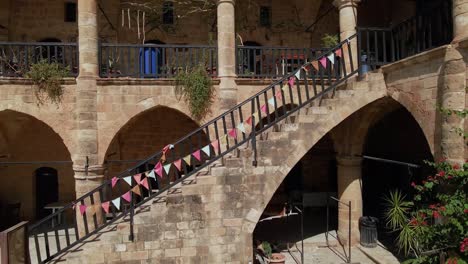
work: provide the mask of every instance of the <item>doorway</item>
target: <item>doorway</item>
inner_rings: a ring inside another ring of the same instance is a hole
[[[49,167],[41,167],[35,171],[36,193],[36,218],[39,219],[44,217],[49,214],[48,210],[44,209],[46,205],[51,203],[58,202],[58,175],[57,170]]]

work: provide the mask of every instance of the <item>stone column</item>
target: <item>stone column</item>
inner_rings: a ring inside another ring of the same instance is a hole
[[[102,183],[104,176],[103,170],[98,161],[97,103],[97,79],[99,74],[98,59],[98,29],[97,0],[87,0],[85,1],[78,1],[78,30],[79,34],[78,38],[79,50],[79,75],[76,80],[77,84],[76,93],[76,119],[77,123],[76,138],[76,147],[72,154],[74,164],[76,196],[80,197],[98,186]],[[77,217],[78,221],[78,225],[80,233],[84,232],[83,227],[82,217]],[[92,217],[87,216],[89,230],[93,229]],[[99,197],[95,197],[94,201],[95,205],[100,203]],[[85,200],[87,206],[91,202],[89,198]],[[100,214],[97,219],[101,219]]]
[[[219,0],[217,8],[218,50],[218,76],[220,80],[219,89],[220,107],[220,111],[225,111],[237,104],[237,87],[235,82],[236,74],[236,59],[235,14],[235,0]]]
[[[454,37],[455,41],[468,37],[468,1],[464,0],[453,0],[453,17]]]
[[[356,34],[357,20],[357,5],[362,0],[335,0],[333,3],[339,10],[340,39],[342,41]],[[357,40],[355,37],[350,43],[351,47],[352,57],[354,67],[357,69],[358,61],[358,57]],[[351,68],[350,66],[349,59],[346,63],[347,71],[349,72]]]
[[[337,156],[338,170],[337,169],[338,178],[338,197],[340,201],[347,204],[351,200],[351,244],[354,245],[359,242],[360,238],[359,225],[359,219],[362,215],[362,179],[361,181],[362,173],[362,158],[353,156]],[[344,244],[348,242],[349,222],[349,211],[348,207],[341,204],[339,204],[338,217],[338,234],[340,241]]]
[[[466,75],[466,65],[462,56],[455,46],[451,45],[447,49],[445,59],[445,63],[442,72],[442,84],[439,88],[441,102],[440,103],[443,109],[460,110],[465,109],[465,99],[466,94],[465,90],[467,86]],[[454,115],[447,115],[441,114],[441,140],[439,158],[446,158],[448,162],[453,163],[463,164],[464,160],[465,145],[463,137],[456,132],[457,129],[464,130],[464,119]]]

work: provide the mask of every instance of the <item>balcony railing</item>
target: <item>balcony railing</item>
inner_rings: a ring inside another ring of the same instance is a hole
[[[407,20],[395,26],[386,28],[366,28],[362,27],[358,28],[358,41],[359,57],[372,69],[377,68],[388,63],[394,62],[449,43],[453,39],[452,25],[451,6],[444,2],[439,6],[430,12],[422,13]]]
[[[277,47],[250,46],[237,46],[237,73],[238,77],[251,78],[278,78],[287,75],[296,70],[304,64],[321,55],[326,49],[297,48]]]
[[[31,65],[40,61],[45,60],[50,63],[58,63],[64,67],[68,67],[70,71],[70,76],[78,76],[78,49],[76,43],[47,42],[35,43],[11,42],[0,42],[0,77],[23,77],[25,73],[29,71]]]
[[[147,44],[143,45],[121,44],[100,44],[100,76],[104,78],[129,77],[136,78],[172,78],[176,76],[177,72],[200,64],[205,66],[209,75],[213,77],[217,76],[217,49],[215,46],[175,45],[167,45]]]

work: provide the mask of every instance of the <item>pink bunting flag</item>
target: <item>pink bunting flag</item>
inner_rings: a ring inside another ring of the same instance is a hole
[[[295,82],[295,78],[294,77],[290,77],[289,81],[288,79],[288,83],[290,86],[294,86]]]
[[[278,90],[275,95],[275,97],[279,100],[283,99],[282,98],[282,94],[281,90]]]
[[[148,178],[145,178],[139,183],[148,190],[149,190]]]
[[[328,67],[327,66],[327,57],[324,57],[319,60],[321,64],[323,67],[324,68]]]
[[[235,128],[231,129],[228,133],[229,136],[233,138],[237,138],[237,132]]]
[[[250,116],[246,119],[245,123],[250,124],[248,125],[252,126],[252,116]]]
[[[124,195],[121,196],[121,197],[128,202],[132,201],[131,200],[131,191],[126,192]]]
[[[213,146],[215,153],[218,149],[219,151],[219,140],[213,140],[215,141],[211,142],[212,148]]]
[[[178,160],[177,160],[173,163],[175,167],[176,167],[178,171],[181,171],[182,160],[180,159]]]
[[[133,176],[137,184],[140,184],[141,178],[141,174],[137,174]]]
[[[101,206],[106,213],[109,213],[110,202],[108,201],[103,203],[102,202]]]
[[[201,161],[201,155],[200,150],[198,150],[192,153],[192,155],[199,161]]]
[[[158,162],[155,166],[154,170],[159,177],[162,178],[163,176],[163,167],[161,162]]]
[[[82,215],[86,212],[87,206],[85,205],[80,205],[79,208],[81,215]]]
[[[267,108],[266,104],[264,105],[262,105],[261,108],[261,112],[265,113],[266,115],[267,113]]]
[[[114,177],[111,179],[111,184],[112,188],[114,188],[119,179],[120,178]]]
[[[335,55],[338,57],[342,57],[342,51],[343,50],[339,49],[335,51]]]

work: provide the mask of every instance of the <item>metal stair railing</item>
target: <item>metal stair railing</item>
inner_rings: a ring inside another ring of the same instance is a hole
[[[227,111],[176,142],[115,177],[106,181],[101,185],[56,212],[29,226],[28,233],[33,242],[35,249],[31,249],[35,255],[38,263],[45,263],[57,257],[125,216],[130,215],[130,240],[134,240],[133,229],[133,218],[136,208],[167,191],[250,140],[253,153],[253,166],[257,165],[256,137],[269,128],[316,100],[320,100],[324,94],[333,93],[338,86],[358,72],[358,64],[354,61],[351,52],[357,36],[353,36],[324,53],[291,74],[282,78],[238,105]],[[121,199],[124,195],[129,201]]]

